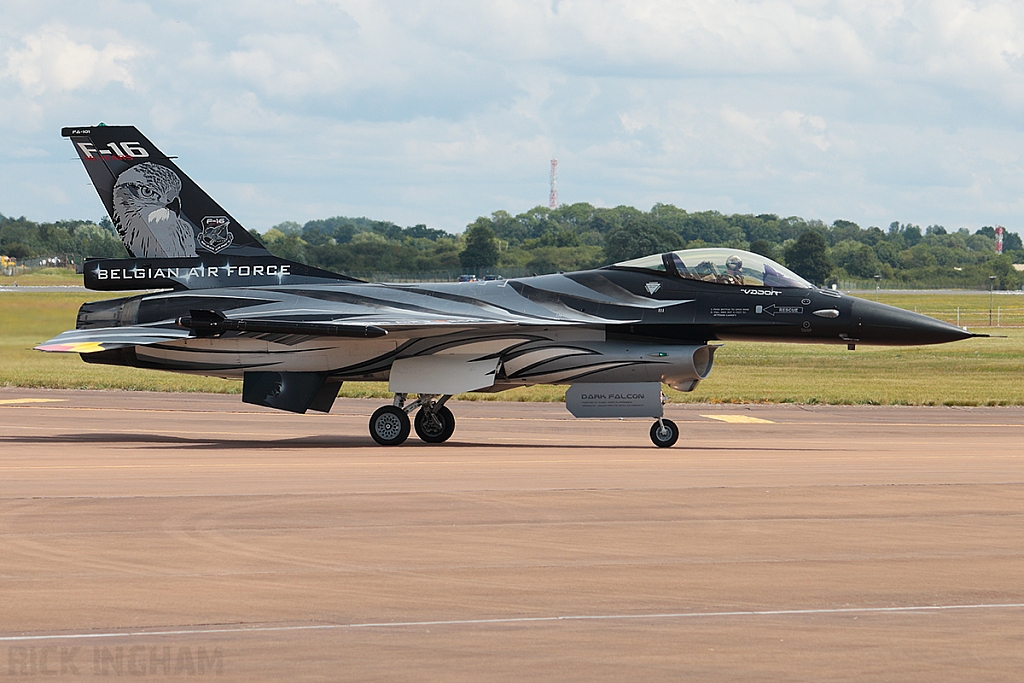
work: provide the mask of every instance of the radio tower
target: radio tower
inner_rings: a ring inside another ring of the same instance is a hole
[[[551,159],[550,172],[550,185],[549,208],[556,209],[559,207],[559,202],[557,184],[557,169],[558,159]]]

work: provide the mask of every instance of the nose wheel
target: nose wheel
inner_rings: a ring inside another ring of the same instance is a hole
[[[653,424],[650,431],[650,436],[653,443],[660,448],[666,448],[670,447],[676,443],[679,437],[679,430],[676,424],[671,420],[662,418]]]

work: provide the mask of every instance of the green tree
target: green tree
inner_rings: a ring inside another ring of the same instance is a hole
[[[498,262],[499,252],[494,232],[488,224],[490,219],[479,219],[468,227],[465,236],[465,247],[459,256],[460,262],[464,269],[473,271],[494,266]]]
[[[900,264],[899,249],[891,242],[885,241],[875,245],[874,251],[877,257],[881,263],[885,263],[896,269]]]
[[[87,224],[77,228],[74,233],[79,245],[77,252],[81,255],[87,257],[108,257],[115,258],[128,256],[120,239],[113,233],[97,225]]]
[[[856,277],[867,278],[873,277],[881,271],[881,264],[872,248],[866,244],[862,244],[851,256],[851,258],[846,267],[848,271]]]
[[[658,224],[671,230],[688,243],[697,240],[710,244],[730,242],[740,242],[748,240],[742,228],[731,224],[727,217],[716,211],[707,211],[695,213],[688,213],[670,205],[656,205],[657,213],[652,209]],[[762,235],[753,233],[756,239]],[[750,217],[736,217],[744,220]],[[772,234],[777,235],[779,231],[775,230]],[[756,218],[753,222],[760,225]]]
[[[286,221],[275,225],[270,228],[272,230],[276,230],[287,236],[301,236],[303,228],[297,223],[293,221]]]
[[[750,242],[762,241],[773,242],[779,241],[781,233],[778,225],[779,221],[777,216],[773,214],[761,214],[756,216],[746,215],[734,215],[729,218],[731,224],[742,229],[746,240]]]
[[[991,239],[994,240],[996,236],[994,227],[990,226],[983,226],[974,233],[976,235],[982,235]]]
[[[308,263],[306,251],[306,243],[295,233],[287,234],[275,228],[271,228],[263,236],[263,241],[268,250],[276,256],[301,263]]]
[[[607,234],[605,240],[605,252],[607,262],[612,263],[670,251],[681,248],[681,239],[675,234],[659,226],[648,215],[638,214],[627,218],[622,226]]]
[[[834,246],[846,240],[861,241],[863,232],[859,225],[851,221],[840,219],[834,221],[829,232],[828,242]]]
[[[876,274],[881,273],[881,263],[874,249],[870,246],[851,239],[847,239],[840,242],[832,248],[831,255],[834,264],[844,269],[851,275],[858,278],[871,278]]]
[[[762,255],[770,259],[777,259],[776,248],[771,241],[759,239],[751,242],[749,248],[751,252]]]
[[[1019,234],[1014,232],[1004,232],[1004,251],[1019,250],[1024,248],[1024,244]]]
[[[1006,290],[1019,288],[1024,280],[1021,274],[1014,269],[1012,261],[1007,255],[1002,255],[992,259],[985,264],[985,268],[998,277],[995,285],[997,289]]]
[[[821,285],[832,271],[832,264],[827,253],[827,247],[824,237],[818,232],[814,230],[807,230],[791,245],[786,250],[786,264],[789,268],[815,284]]]

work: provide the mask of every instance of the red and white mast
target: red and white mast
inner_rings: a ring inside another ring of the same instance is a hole
[[[550,166],[550,183],[549,206],[550,209],[557,209],[559,206],[559,202],[557,184],[557,169],[558,159],[551,159]]]

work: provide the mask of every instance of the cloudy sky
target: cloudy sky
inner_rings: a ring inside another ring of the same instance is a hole
[[[0,213],[40,220],[100,217],[103,210],[60,127],[105,122],[135,125],[247,226],[261,231],[280,221],[358,215],[460,231],[476,217],[502,208],[515,213],[547,201],[549,159],[558,157],[561,201],[648,208],[659,201],[690,209],[781,214],[886,226],[892,221],[974,228],[999,222],[1016,231],[1024,226],[1024,2],[902,1],[535,0],[443,1],[254,0],[68,3],[44,0],[0,0]]]

